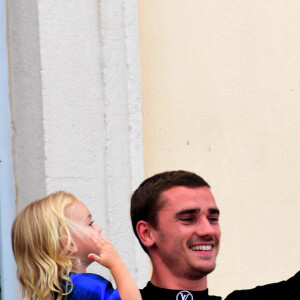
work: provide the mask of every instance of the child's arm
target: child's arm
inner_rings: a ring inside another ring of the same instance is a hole
[[[119,255],[114,248],[110,241],[101,235],[97,236],[89,236],[99,250],[100,254],[98,255],[93,253],[89,254],[89,258],[93,259],[102,265],[110,269],[115,281],[120,295],[122,300],[142,300],[141,295],[139,290],[133,278],[126,267],[124,263],[121,259]]]

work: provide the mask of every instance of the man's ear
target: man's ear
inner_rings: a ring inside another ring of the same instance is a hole
[[[148,248],[152,246],[155,242],[155,240],[152,231],[154,230],[153,227],[147,222],[142,220],[138,222],[136,226],[136,230],[140,240],[144,246]]]

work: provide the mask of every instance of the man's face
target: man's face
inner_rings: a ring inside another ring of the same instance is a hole
[[[205,276],[214,270],[216,262],[216,257],[218,253],[220,240],[219,211],[217,207],[213,196],[208,187],[202,187],[190,188],[182,186],[177,186],[164,191],[160,197],[167,202],[158,213],[158,224],[157,229],[153,231],[155,242],[154,248],[162,263],[166,267],[176,276],[192,279],[198,279]]]

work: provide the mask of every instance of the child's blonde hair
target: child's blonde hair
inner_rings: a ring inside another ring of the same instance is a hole
[[[59,191],[44,198],[31,203],[22,210],[15,219],[12,228],[12,242],[13,250],[18,269],[18,277],[22,287],[22,296],[26,299],[54,299],[54,295],[57,295],[57,299],[61,299],[72,290],[72,283],[69,275],[72,268],[72,258],[68,250],[72,242],[71,231],[73,226],[72,222],[65,217],[64,212],[65,208],[75,202],[77,198],[71,194]],[[70,287],[66,289],[61,285],[64,282]]]

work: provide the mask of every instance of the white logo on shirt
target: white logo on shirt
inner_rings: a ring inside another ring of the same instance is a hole
[[[193,295],[188,291],[180,291],[176,296],[176,300],[193,300]]]

